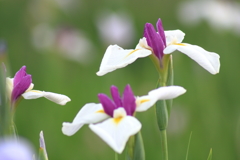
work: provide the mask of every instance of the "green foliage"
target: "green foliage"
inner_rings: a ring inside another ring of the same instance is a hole
[[[128,144],[126,156],[126,160],[145,160],[145,154],[143,141],[142,137],[141,132],[138,132],[137,134],[129,138],[131,139],[129,140]]]

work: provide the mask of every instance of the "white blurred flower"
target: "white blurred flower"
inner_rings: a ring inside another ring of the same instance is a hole
[[[87,63],[91,60],[92,60],[94,56],[93,53],[93,48],[94,48],[92,44],[86,37],[83,32],[81,32],[73,28],[69,27],[63,27],[58,30],[56,36],[56,44],[58,49],[62,55],[69,59],[77,61],[81,63]]]
[[[93,59],[94,55],[93,54],[94,47],[90,40],[89,41],[83,32],[71,27],[62,27],[57,29],[57,28],[50,27],[47,23],[43,23],[34,27],[32,33],[32,42],[35,47],[43,51],[53,50],[57,50],[57,54],[58,53],[67,58],[84,64],[89,63],[89,61]]]
[[[37,25],[33,28],[32,33],[32,42],[35,48],[36,47],[38,49],[47,49],[49,48],[54,44],[55,34],[54,30],[46,23],[42,23]]]
[[[68,13],[70,10],[70,12],[78,8],[76,7],[79,7],[79,1],[81,4],[81,0],[53,0],[51,1],[55,2],[58,7],[64,11]]]
[[[19,139],[4,139],[0,140],[0,160],[32,160],[33,158],[34,152],[32,148],[29,143],[23,140]]]
[[[194,25],[198,24],[201,20],[206,20],[210,25],[212,27],[215,29],[221,30],[223,29],[227,30],[231,30],[235,33],[236,33],[240,34],[240,3],[228,1],[218,1],[214,0],[208,1],[203,1],[199,0],[197,1],[188,1],[182,2],[179,8],[179,17],[180,21],[188,25]]]
[[[112,43],[110,44],[115,44],[115,43],[123,46],[128,45],[132,43],[135,36],[135,31],[133,21],[127,13],[123,12],[115,12],[117,13],[109,12],[102,12],[97,18],[96,24],[102,41],[107,44]]]

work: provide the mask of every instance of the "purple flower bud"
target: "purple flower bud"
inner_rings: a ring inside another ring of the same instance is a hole
[[[160,60],[161,60],[164,54],[163,51],[166,46],[166,40],[163,27],[162,24],[161,19],[159,19],[156,24],[158,32],[156,32],[153,25],[149,23],[146,23],[145,25],[144,32],[144,36],[146,39],[148,44],[152,49],[155,56]]]
[[[15,75],[13,81],[12,99],[13,104],[27,89],[28,89],[32,82],[32,80],[31,75],[27,74],[26,71],[26,66],[23,66]]]

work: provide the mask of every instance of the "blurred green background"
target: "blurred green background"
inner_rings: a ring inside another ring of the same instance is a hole
[[[217,52],[221,57],[221,66],[220,73],[216,75],[211,75],[197,64],[186,56],[177,52],[173,54],[175,78],[175,85],[180,85],[187,89],[187,93],[174,100],[174,104],[170,119],[168,131],[169,153],[169,160],[181,160],[185,159],[188,141],[191,131],[192,135],[189,153],[189,160],[206,160],[210,149],[213,148],[213,160],[235,160],[240,159],[240,120],[239,95],[240,87],[239,83],[240,35],[239,3],[235,1],[212,1],[211,5],[207,4],[200,4],[196,1],[187,1],[123,0],[116,1],[108,0],[21,0],[17,1],[9,0],[0,0],[0,40],[7,42],[7,51],[9,63],[8,73],[12,78],[22,65],[27,65],[27,72],[32,75],[35,89],[65,94],[73,100],[65,106],[60,106],[43,98],[32,100],[23,100],[18,107],[15,120],[19,135],[28,139],[38,149],[39,132],[43,130],[50,160],[77,160],[81,159],[94,160],[114,160],[114,151],[109,147],[86,126],[74,135],[70,137],[63,135],[61,131],[62,122],[71,122],[79,110],[85,103],[92,102],[98,103],[97,94],[102,93],[110,94],[109,87],[116,84],[122,92],[126,84],[130,84],[135,94],[140,96],[155,88],[158,75],[149,58],[140,59],[128,66],[110,73],[102,77],[96,76],[103,55],[108,45],[117,44],[125,48],[134,48],[143,34],[143,29],[146,22],[155,24],[158,18],[162,19],[165,30],[181,29],[186,34],[184,42],[199,45],[207,50]],[[142,134],[144,141],[147,160],[161,159],[160,139],[153,107],[148,111],[136,115],[142,124]],[[119,158],[124,160],[124,152]],[[221,6],[220,9],[213,8]],[[239,18],[234,20],[234,16]]]

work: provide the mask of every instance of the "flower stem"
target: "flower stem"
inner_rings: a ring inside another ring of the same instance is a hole
[[[167,141],[167,137],[166,128],[165,130],[161,130],[160,133],[162,148],[162,154],[163,160],[168,160],[168,148]]]
[[[115,152],[115,160],[118,160],[118,154],[119,153]]]

